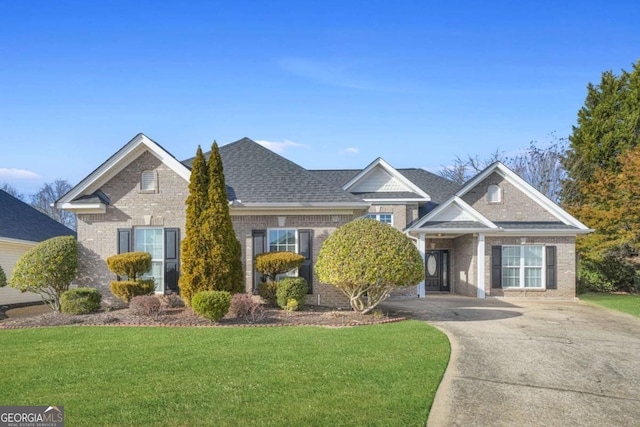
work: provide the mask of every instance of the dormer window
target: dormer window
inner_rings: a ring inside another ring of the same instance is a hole
[[[142,192],[155,192],[157,187],[156,173],[151,170],[147,170],[142,172],[141,177],[141,186],[140,188]]]
[[[487,202],[490,203],[501,203],[502,201],[502,192],[499,186],[495,185],[491,185],[488,187],[487,194]]]

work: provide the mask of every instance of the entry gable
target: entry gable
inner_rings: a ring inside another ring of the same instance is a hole
[[[354,194],[361,194],[365,195],[364,199],[373,198],[379,200],[388,194],[390,198],[398,199],[397,195],[401,195],[403,200],[422,201],[430,201],[431,197],[419,187],[381,158],[378,158],[359,173],[343,186],[343,190],[348,191]]]
[[[495,162],[466,183],[455,195],[484,216],[495,223],[507,221],[514,222],[558,222],[577,230],[585,232],[589,230],[587,227],[500,162]]]
[[[412,226],[405,231],[409,232],[428,231],[433,232],[434,229],[442,229],[448,232],[452,230],[465,230],[468,232],[475,230],[497,230],[499,227],[489,220],[459,197],[453,196],[447,201],[433,210]]]
[[[104,213],[108,200],[100,191],[100,187],[129,165],[146,151],[153,155],[188,182],[190,178],[190,170],[160,145],[143,134],[139,133],[107,160],[68,192],[55,202],[57,208],[79,213]]]

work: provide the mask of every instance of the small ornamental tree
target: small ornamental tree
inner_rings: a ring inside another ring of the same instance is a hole
[[[138,277],[144,274],[150,270],[152,266],[152,255],[146,252],[127,252],[116,255],[107,258],[107,266],[113,273],[119,276],[127,276],[128,280],[136,281]]]
[[[358,219],[340,227],[325,240],[319,252],[315,267],[315,271],[320,281],[337,287],[349,298],[351,307],[356,311],[366,314],[373,310],[379,303],[385,300],[394,288],[417,285],[424,277],[423,261],[417,249],[411,241],[399,231],[388,225],[371,219]]]
[[[305,259],[304,255],[297,254],[290,252],[282,251],[280,252],[270,252],[257,255],[255,261],[255,267],[257,271],[268,278],[268,280],[275,282],[277,275],[285,273],[294,269],[300,268]]]
[[[187,201],[186,236],[182,244],[182,274],[180,280],[181,295],[186,305],[190,306],[192,297],[197,293],[203,291],[227,291],[233,293],[243,292],[244,286],[244,276],[242,268],[241,247],[235,235],[230,214],[222,163],[217,144],[214,141],[208,162],[199,147],[193,162]]]
[[[107,260],[107,264],[110,270],[115,274],[119,276],[127,276],[127,280],[117,281],[110,282],[110,290],[115,296],[127,302],[136,296],[152,294],[155,290],[155,281],[152,279],[140,279],[140,277],[151,269],[152,265],[152,259],[151,254],[144,252],[129,252],[111,256]]]
[[[6,275],[4,271],[0,265],[0,287],[3,287],[7,285],[7,280]]]
[[[31,292],[39,294],[43,300],[55,311],[60,311],[62,294],[68,290],[70,285],[77,273],[78,247],[76,239],[72,236],[62,236],[46,240],[38,244],[23,255],[15,265],[10,282],[10,286],[24,292]]]

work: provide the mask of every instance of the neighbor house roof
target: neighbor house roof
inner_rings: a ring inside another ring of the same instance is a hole
[[[0,190],[0,239],[7,239],[34,242],[40,242],[54,237],[67,235],[76,236],[75,232],[41,212],[4,191]]]
[[[298,207],[327,206],[333,205],[338,206],[365,208],[369,206],[362,199],[343,190],[339,186],[321,179],[304,168],[269,150],[248,138],[244,138],[235,142],[219,147],[219,151],[223,164],[226,184],[230,200],[236,199],[238,206],[247,206],[264,207],[271,205]],[[184,166],[191,167],[194,158],[183,161]],[[204,157],[209,158],[210,151]]]

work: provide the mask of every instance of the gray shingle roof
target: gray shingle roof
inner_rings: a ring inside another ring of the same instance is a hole
[[[36,242],[40,242],[53,237],[69,235],[76,236],[75,232],[25,203],[9,194],[4,191],[0,190],[0,238],[4,238],[22,240]]]
[[[488,229],[490,228],[480,222],[474,221],[430,221],[419,227],[422,228],[447,229],[480,229],[484,228]]]
[[[423,169],[413,168],[396,169],[401,174],[411,181],[431,197],[432,201],[437,204],[441,204],[457,191],[461,186],[447,179]],[[343,186],[363,170],[351,170],[311,170],[308,171],[328,182],[339,187]],[[389,198],[416,197],[416,195],[411,193],[384,193],[384,197],[379,195],[375,196],[367,195],[368,196],[359,195],[365,198]],[[398,194],[398,196],[394,197],[393,194]]]
[[[504,222],[494,221],[494,224],[506,230],[510,229],[521,230],[576,230],[577,227],[559,222],[523,221],[516,221]]]
[[[327,182],[319,178],[300,166],[265,148],[248,138],[244,138],[238,141],[219,147],[223,164],[229,199],[241,200],[242,204],[285,203],[316,204],[320,203],[335,204],[365,205],[362,199],[343,190],[338,186]],[[187,167],[191,167],[193,158],[183,162]],[[209,152],[204,155],[209,156]]]

